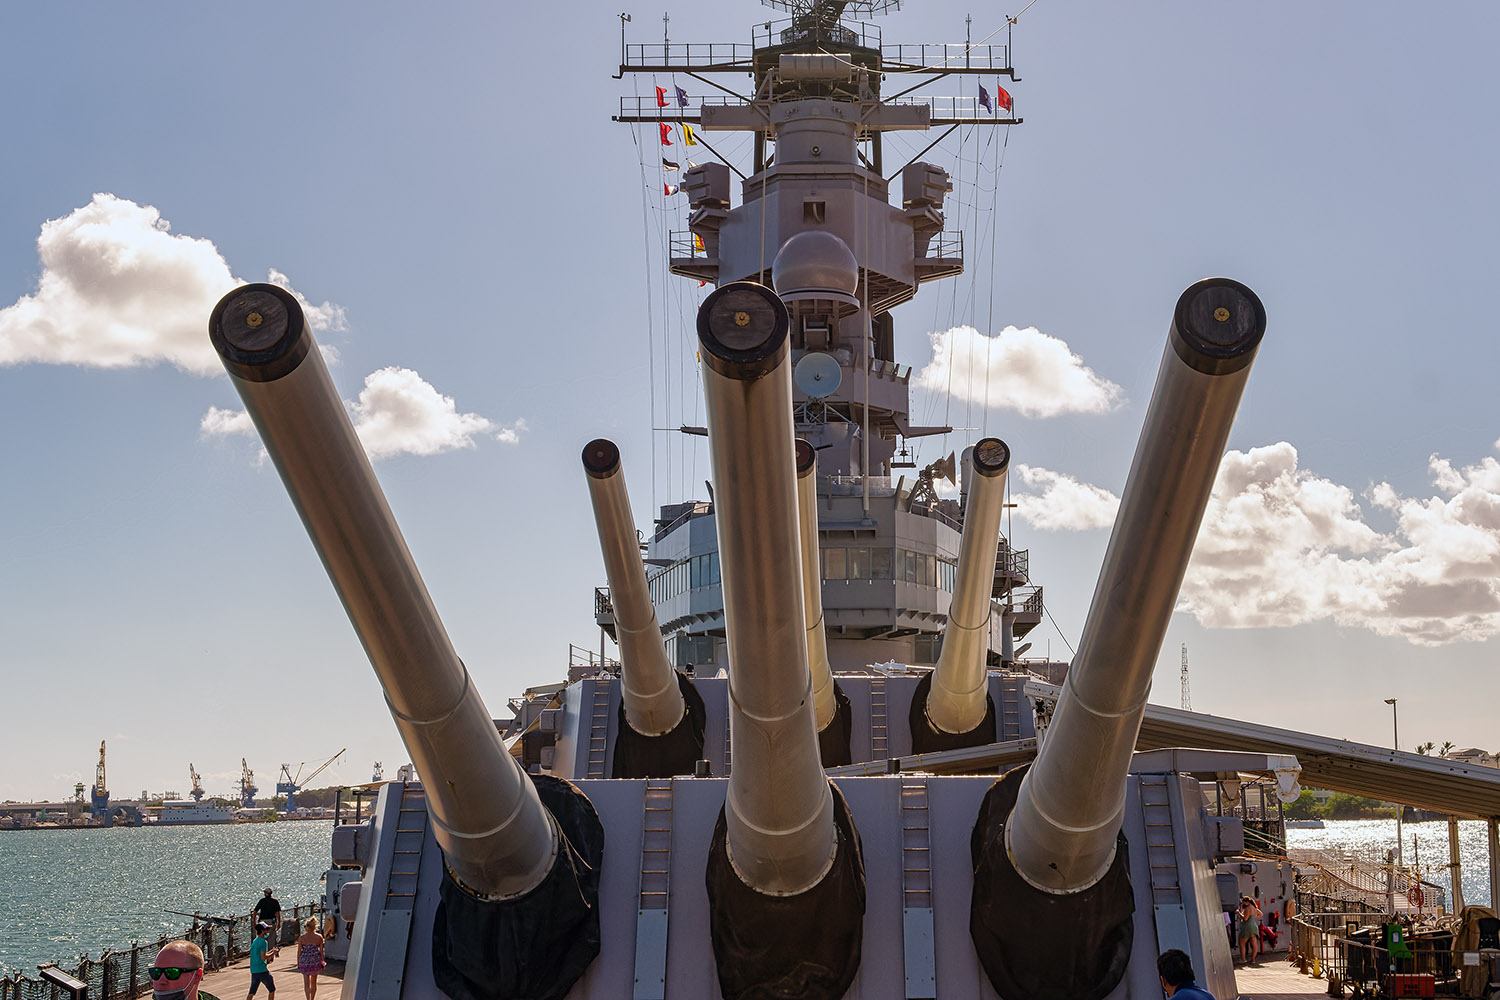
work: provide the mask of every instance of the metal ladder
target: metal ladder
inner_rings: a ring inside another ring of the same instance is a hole
[[[928,809],[928,792],[926,779],[902,777],[900,788],[900,808],[902,835],[903,942],[904,946],[905,996],[909,1000],[927,1000],[937,997],[935,970],[932,861]]]
[[[725,725],[723,755],[723,765],[721,777],[727,777],[731,770],[731,750],[732,746],[731,735],[732,724],[730,718],[731,713],[725,717]]]
[[[594,697],[589,732],[589,744],[586,776],[590,778],[606,778],[605,769],[609,708],[611,689],[610,683],[594,680]]]
[[[367,995],[373,1000],[397,1000],[401,996],[408,942],[428,821],[425,792],[420,785],[408,782],[403,785],[396,818],[396,830],[383,893],[374,960],[370,964]]]
[[[1002,684],[1000,728],[997,738],[1002,742],[1021,739],[1020,712],[1020,692],[1016,685],[1007,681]]]
[[[887,701],[884,677],[875,677],[870,680],[869,693],[870,697],[870,726],[871,760],[886,760],[889,755],[887,719]]]
[[[643,813],[643,836],[641,849],[633,1000],[665,1000],[672,833],[673,779],[647,779]]]
[[[1192,953],[1188,942],[1187,923],[1179,872],[1173,822],[1174,811],[1170,776],[1165,774],[1140,774],[1138,785],[1144,827],[1153,906],[1155,913],[1159,952],[1173,947]]]

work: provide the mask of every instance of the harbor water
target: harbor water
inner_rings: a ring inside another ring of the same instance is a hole
[[[287,909],[322,896],[322,875],[329,865],[330,821],[301,821],[203,826],[0,831],[0,976],[19,970],[33,975],[39,962],[75,963],[82,953],[97,958],[103,951],[128,947],[132,940],[149,941],[185,928],[192,920],[166,912],[170,909],[224,916],[246,914],[268,885]]]
[[[247,913],[265,886],[272,886],[285,907],[309,902],[322,894],[321,876],[328,866],[330,823],[320,821],[213,826],[0,832],[0,976],[19,970],[34,974],[36,964],[50,961],[71,964],[83,953],[91,956],[183,929],[189,920],[164,911],[169,909],[227,915]],[[1323,830],[1288,830],[1290,848],[1346,849],[1363,859],[1375,861],[1396,844],[1395,820],[1329,821]],[[1447,826],[1442,821],[1404,824],[1404,860],[1411,865],[1416,839],[1416,861],[1426,879],[1447,887]],[[1462,822],[1459,827],[1465,900],[1482,904],[1488,901],[1488,863],[1483,822]]]
[[[1383,861],[1386,850],[1396,850],[1396,822],[1392,819],[1327,821],[1324,830],[1292,829],[1287,831],[1288,849],[1294,851],[1299,848],[1347,851],[1360,860],[1375,863]],[[1447,867],[1449,857],[1448,828],[1445,820],[1403,823],[1402,863],[1421,872],[1422,879],[1448,889],[1451,883]],[[1459,826],[1461,881],[1466,904],[1489,905],[1489,882],[1485,824],[1481,821],[1460,821]]]

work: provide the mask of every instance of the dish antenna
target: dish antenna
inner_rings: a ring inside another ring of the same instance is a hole
[[[830,355],[818,352],[809,352],[796,363],[794,370],[794,383],[809,399],[823,399],[837,390],[842,380],[842,370],[837,360]]]
[[[932,479],[945,479],[951,484],[956,485],[956,452],[950,452],[949,456],[933,463],[929,468]]]

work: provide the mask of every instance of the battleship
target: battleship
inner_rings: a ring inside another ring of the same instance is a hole
[[[339,950],[348,947],[344,997],[555,998],[1099,998],[1158,995],[1157,954],[1181,947],[1216,995],[1235,995],[1214,862],[1243,845],[1237,819],[1206,814],[1201,781],[1295,769],[1284,755],[1237,750],[1136,750],[1154,666],[1267,315],[1254,291],[1227,277],[1194,281],[1163,313],[1160,371],[1080,643],[1051,710],[1030,703],[1016,643],[1041,621],[1043,598],[1026,558],[1001,533],[1011,449],[995,436],[892,481],[913,441],[953,430],[912,424],[908,369],[895,359],[892,309],[964,267],[962,234],[946,229],[947,170],[919,158],[888,170],[883,135],[1019,121],[1011,99],[922,97],[908,83],[965,74],[1015,78],[1006,45],[886,45],[874,22],[895,0],[767,2],[789,17],[755,26],[750,45],[622,44],[621,72],[751,82],[746,94],[718,82],[711,98],[622,98],[619,121],[694,128],[710,153],[720,132],[753,137],[750,173],[716,157],[683,172],[688,227],[669,238],[672,272],[709,285],[695,320],[707,425],[712,470],[707,497],[663,506],[643,540],[626,492],[627,457],[607,438],[582,443],[578,488],[589,492],[609,586],[596,591],[596,623],[616,638],[620,659],[519,701],[506,732],[480,696],[423,583],[294,296],[274,284],[241,285],[216,305],[209,333],[370,659],[419,779],[385,784],[367,819],[334,827]]]

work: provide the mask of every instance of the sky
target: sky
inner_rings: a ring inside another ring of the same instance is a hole
[[[597,650],[590,589],[605,582],[578,451],[601,434],[620,443],[639,523],[659,504],[703,495],[706,443],[655,429],[702,423],[690,342],[697,285],[664,274],[665,231],[685,228],[686,202],[662,195],[655,131],[610,122],[619,101],[665,81],[619,79],[619,9],[584,1],[559,20],[549,9],[473,3],[422,9],[399,4],[11,5],[0,16],[6,148],[0,172],[0,536],[0,799],[57,799],[92,778],[100,740],[108,740],[110,792],[186,791],[191,762],[212,794],[228,794],[246,760],[267,794],[282,763],[307,769],[348,748],[316,784],[360,781],[407,760],[370,668],[320,564],[206,339],[208,310],[237,281],[275,281],[297,292],[448,630],[494,715],[525,687],[562,679],[573,646]],[[962,428],[922,443],[920,464],[993,433],[1012,446],[1012,542],[1026,550],[1052,619],[1032,634],[1033,653],[1064,659],[1078,640],[1178,294],[1196,279],[1221,273],[1249,284],[1266,304],[1268,323],[1188,577],[1157,662],[1152,701],[1178,706],[1181,646],[1188,645],[1193,709],[1388,746],[1396,697],[1400,745],[1431,741],[1496,749],[1494,664],[1500,648],[1500,346],[1483,288],[1493,287],[1500,213],[1489,44],[1500,24],[1492,3],[1114,4],[1036,0],[1007,32],[999,8],[913,0],[878,21],[887,42],[953,42],[1010,39],[1018,80],[1006,82],[1022,126],[956,132],[924,157],[954,174],[948,226],[966,230],[967,274],[926,287],[895,315],[897,359],[913,366],[913,422]],[[746,0],[669,9],[672,41],[749,42],[751,25],[784,15]],[[627,40],[659,42],[663,11],[634,9]],[[927,140],[896,136],[886,163],[914,157]],[[974,80],[947,79],[926,92],[973,95]],[[730,140],[718,148],[744,168],[749,146]]]

